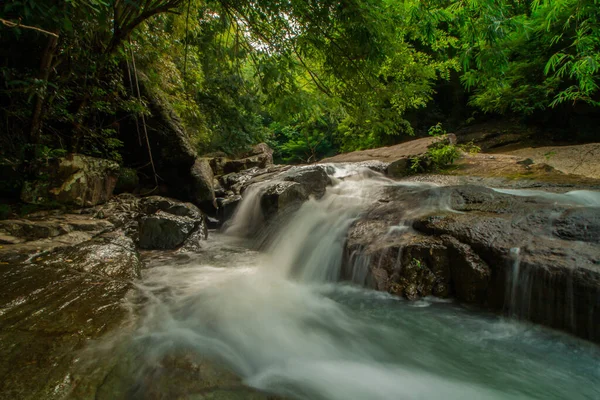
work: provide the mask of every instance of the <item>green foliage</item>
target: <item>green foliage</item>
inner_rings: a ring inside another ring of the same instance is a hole
[[[454,163],[460,156],[460,150],[453,144],[452,144],[445,138],[446,132],[441,123],[437,123],[436,125],[430,127],[428,131],[429,135],[436,138],[434,143],[430,145],[427,151],[423,156],[417,157],[411,160],[410,172],[415,173],[434,171],[439,171]]]
[[[58,34],[58,39],[35,30],[0,26],[0,156],[30,162],[31,152],[41,160],[65,152],[78,152],[123,162],[124,144],[131,133],[122,128],[123,122],[149,115],[144,99],[138,99],[128,76],[135,68],[147,78],[152,90],[170,103],[183,122],[200,154],[219,150],[233,155],[258,142],[266,141],[274,147],[276,159],[286,162],[312,162],[335,153],[395,144],[430,124],[436,113],[418,125],[415,115],[427,110],[442,83],[449,82],[468,91],[468,104],[479,112],[525,117],[559,107],[570,110],[583,104],[596,110],[600,103],[600,8],[597,0],[554,0],[514,1],[472,0],[394,1],[382,0],[316,1],[294,0],[283,1],[171,0],[113,2],[105,0],[16,0],[0,4],[0,17]],[[427,157],[436,169],[455,161],[457,148],[434,145]]]

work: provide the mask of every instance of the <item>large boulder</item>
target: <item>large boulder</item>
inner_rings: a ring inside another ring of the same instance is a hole
[[[285,215],[297,209],[307,200],[311,197],[320,198],[325,194],[326,187],[331,184],[331,180],[323,166],[317,165],[315,166],[289,167],[278,168],[273,167],[261,170],[257,170],[251,175],[233,175],[222,177],[227,179],[224,183],[237,192],[242,194],[243,198],[239,204],[232,220],[228,222],[227,233],[243,236],[253,235],[263,228],[265,222],[269,223],[272,219]],[[237,203],[239,200],[233,193],[230,200]],[[219,202],[224,205],[228,204],[228,199],[220,199]]]
[[[199,205],[204,209],[216,208],[214,188],[214,175],[209,160],[205,158],[197,158],[192,167],[191,168],[191,182],[189,183],[190,191],[190,200]]]
[[[144,120],[147,133],[147,142],[138,137],[137,131],[134,120],[123,121],[124,128],[132,132],[125,136],[125,161],[132,165],[147,165],[142,171],[144,176],[153,177],[152,165],[158,176],[158,183],[164,194],[187,201],[191,201],[199,206],[211,208],[214,195],[212,185],[212,179],[208,174],[211,168],[205,169],[205,160],[199,159],[183,123],[162,93],[156,90],[143,73],[139,72],[139,81],[140,91],[147,103],[151,115]],[[147,185],[154,185],[154,179],[143,182]],[[152,163],[148,154],[152,153]]]
[[[287,212],[295,210],[310,197],[321,198],[325,193],[327,186],[331,184],[331,180],[322,166],[311,166],[309,167],[296,167],[275,175],[273,178],[267,175],[255,177],[254,184],[261,186],[260,195],[261,198],[260,203],[264,218],[268,220],[280,213],[285,211]],[[263,180],[264,176],[268,176],[271,179]]]
[[[187,217],[178,216],[161,211],[155,214],[142,217],[140,221],[139,232],[139,246],[144,249],[173,249],[179,247],[191,234],[195,227],[195,221]]]
[[[342,278],[412,299],[432,294],[442,297],[453,296],[462,301],[492,308],[517,317],[568,331],[588,339],[600,341],[600,276],[598,236],[600,225],[597,208],[556,203],[553,198],[515,196],[476,186],[426,187],[399,186],[387,188],[376,200],[370,210],[353,224],[348,234]]]
[[[81,206],[92,206],[104,203],[111,197],[117,181],[119,170],[118,164],[112,161],[78,154],[70,154],[65,157],[57,158],[38,168],[36,180],[25,181],[21,194],[21,200],[27,203],[40,204],[57,203]]]
[[[139,222],[139,247],[146,249],[175,249],[185,244],[185,250],[198,250],[199,241],[207,238],[207,227],[205,217],[198,207],[190,203],[184,203],[171,199],[158,196],[150,196],[140,200],[138,205],[141,215]]]

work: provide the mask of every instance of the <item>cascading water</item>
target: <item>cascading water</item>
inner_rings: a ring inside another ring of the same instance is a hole
[[[327,167],[335,183],[320,200],[310,199],[273,235],[267,251],[262,253],[247,249],[239,238],[215,234],[210,237],[203,254],[185,263],[164,261],[156,263],[146,271],[142,289],[152,298],[138,336],[144,353],[139,359],[150,367],[175,349],[184,349],[186,353],[224,364],[244,379],[247,385],[292,399],[373,400],[411,399],[595,399],[600,395],[600,353],[594,345],[582,343],[568,336],[538,327],[509,322],[490,315],[467,311],[451,302],[429,299],[413,303],[384,294],[333,282],[338,280],[345,234],[352,222],[374,198],[374,193],[388,186],[398,184],[370,171]],[[260,186],[250,187],[227,233],[247,233],[249,226],[261,220],[259,201]],[[444,202],[437,198],[435,207],[445,207]]]

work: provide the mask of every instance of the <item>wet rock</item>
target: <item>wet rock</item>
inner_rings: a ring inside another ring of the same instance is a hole
[[[113,229],[114,225],[108,221],[95,219],[90,215],[68,214],[59,214],[55,215],[47,214],[49,216],[40,216],[35,219],[25,218],[14,220],[0,221],[0,241],[3,245],[0,249],[0,260],[9,261],[23,261],[33,254],[51,251],[55,249],[74,245],[87,241],[99,234]]]
[[[411,164],[411,158],[407,157],[403,157],[398,159],[394,161],[389,164],[386,170],[386,175],[397,178],[403,177],[407,176],[411,174],[411,170],[410,170],[412,163]]]
[[[326,189],[331,183],[330,179],[323,167],[319,166],[313,167],[306,167],[288,170],[281,175],[283,180],[297,183],[301,185],[307,195],[316,197],[317,198],[321,198],[325,193]]]
[[[554,228],[554,234],[558,237],[565,240],[580,241],[600,244],[600,212],[598,208],[587,207],[568,210],[561,215],[553,222]]]
[[[66,267],[78,271],[111,278],[129,280],[141,278],[141,261],[132,239],[128,237],[121,231],[116,231],[101,235],[91,240],[72,246],[60,249],[35,259],[36,263],[54,267]]]
[[[112,161],[76,154],[71,154],[67,156],[49,161],[46,165],[40,166],[37,173],[39,178],[33,181],[25,182],[21,194],[21,200],[27,203],[38,204],[59,203],[80,206],[92,206],[106,202],[111,196],[116,185],[119,169],[118,164]]]
[[[233,215],[238,205],[242,199],[242,196],[237,195],[233,195],[226,198],[221,198],[217,199],[217,202],[219,211],[218,216],[222,223],[230,219]]]
[[[285,181],[272,184],[262,193],[260,203],[263,214],[267,219],[281,211],[290,207],[298,208],[308,197],[307,192],[301,184],[294,182]]]
[[[600,250],[598,246],[599,222],[597,208],[557,204],[551,197],[522,197],[499,193],[486,188],[470,186],[412,188],[399,186],[388,188],[366,214],[357,220],[348,232],[343,279],[358,275],[351,269],[360,267],[366,271],[359,283],[414,299],[431,293],[442,296],[453,296],[462,301],[488,307],[527,320],[568,331],[591,340],[600,340],[600,327],[596,322],[600,317]],[[356,260],[363,260],[362,268]]]
[[[154,214],[142,217],[139,222],[139,246],[144,249],[174,249],[183,244],[196,227],[196,221],[189,217],[173,215],[163,211],[159,211]]]
[[[202,211],[192,203],[187,203],[160,196],[151,196],[140,199],[139,206],[141,212],[147,214],[153,214],[158,211],[162,211],[177,216],[188,217],[192,219],[201,220],[204,218]]]
[[[311,196],[318,198],[323,196],[327,187],[331,182],[329,177],[321,166],[307,167],[293,168],[276,175],[270,180],[266,181],[260,195],[260,205],[264,216],[267,220],[279,213],[284,211],[288,212],[296,209]],[[259,180],[255,180],[256,184],[261,184]],[[272,177],[264,174],[262,177],[268,176],[270,178]]]
[[[491,268],[467,245],[462,243],[450,236],[443,238],[449,250],[449,261],[452,286],[457,299],[471,303],[483,304],[486,298],[486,293],[491,277]]]
[[[124,301],[133,289],[131,282],[117,278],[110,278],[97,270],[93,273],[85,272],[85,268],[74,267],[75,262],[49,263],[45,259],[24,264],[2,263],[0,270],[0,283],[3,289],[0,293],[0,342],[0,397],[8,399],[22,399],[27,400],[63,398],[75,383],[72,379],[72,369],[80,352],[89,342],[126,325],[129,314]],[[97,251],[97,246],[88,250]]]
[[[99,400],[118,400],[141,399],[153,400],[166,399],[260,400],[275,400],[280,398],[275,396],[266,394],[252,388],[245,386],[241,379],[230,371],[196,355],[193,348],[186,351],[177,351],[147,363],[140,365],[140,356],[136,357],[137,353],[143,354],[143,349],[136,347],[123,356],[119,363],[105,375],[104,379],[98,383],[97,387],[89,388],[75,387],[70,395],[74,398],[91,398]]]

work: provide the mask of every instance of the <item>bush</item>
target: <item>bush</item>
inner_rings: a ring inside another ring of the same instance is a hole
[[[452,144],[445,138],[446,132],[443,128],[441,123],[439,123],[434,126],[430,127],[428,133],[437,139],[431,146],[430,144],[428,151],[423,156],[417,157],[411,160],[411,165],[410,170],[414,173],[419,173],[433,171],[438,171],[443,169],[449,165],[454,163],[460,156],[460,150],[453,144]]]

